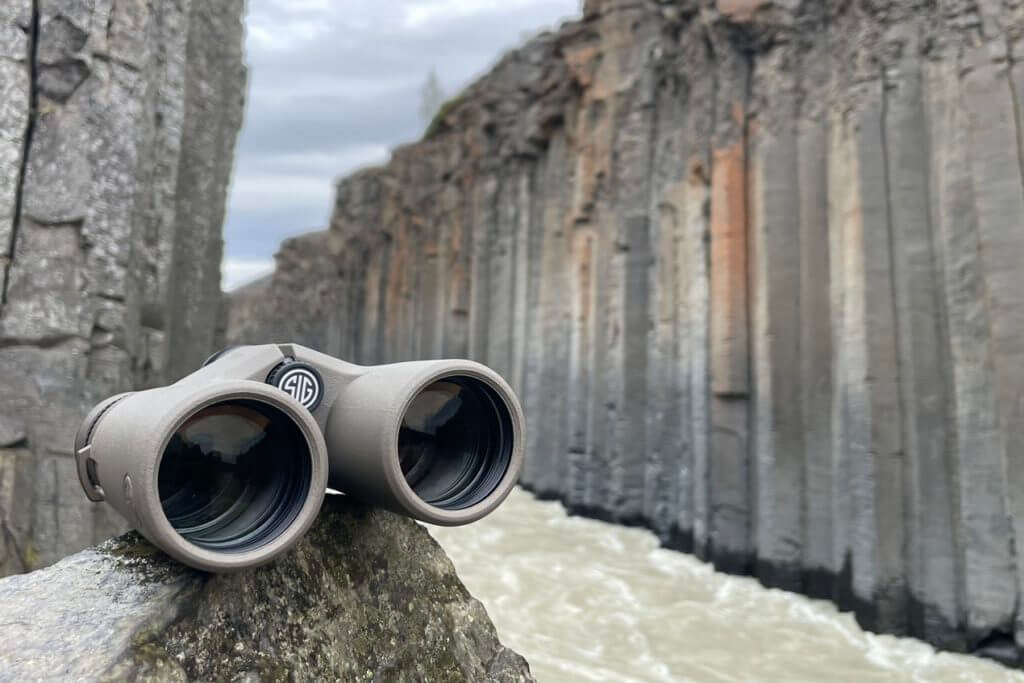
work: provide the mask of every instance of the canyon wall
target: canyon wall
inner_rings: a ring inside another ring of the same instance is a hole
[[[101,398],[131,388],[159,383],[196,368],[211,350],[220,316],[221,229],[236,135],[241,124],[246,73],[242,58],[242,1],[158,0],[146,3],[108,0],[4,0],[0,5],[0,389],[0,575],[33,569],[107,537],[125,525],[108,507],[90,504],[81,492],[72,455],[74,433],[87,410]]]
[[[589,0],[582,18],[507,54],[489,73],[444,107],[421,142],[397,149],[388,165],[341,180],[329,230],[285,242],[273,277],[235,295],[228,337],[237,342],[299,341],[361,364],[443,356],[471,356],[505,374],[521,394],[529,420],[525,486],[582,514],[653,528],[665,544],[776,586],[834,600],[874,630],[918,636],[944,648],[983,652],[1016,663],[1024,636],[1024,556],[1024,357],[1024,3],[1019,0]]]

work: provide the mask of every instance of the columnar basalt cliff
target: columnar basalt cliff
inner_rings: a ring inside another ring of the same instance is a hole
[[[104,396],[181,375],[200,363],[210,351],[219,319],[221,228],[235,140],[241,121],[246,73],[242,58],[242,0],[126,2],[107,0],[4,0],[0,5],[0,489],[0,575],[39,567],[109,536],[124,523],[82,496],[71,453],[74,431],[88,408]]]
[[[581,19],[507,54],[490,73],[444,107],[420,143],[398,149],[389,164],[340,181],[330,230],[285,243],[275,275],[235,301],[230,336],[237,341],[290,338],[363,363],[445,355],[477,358],[509,376],[523,397],[530,423],[525,486],[584,514],[653,528],[667,544],[772,585],[834,599],[875,630],[918,636],[946,648],[986,652],[1015,662],[1024,639],[1024,556],[1024,402],[1024,4],[1018,0],[590,0]]]

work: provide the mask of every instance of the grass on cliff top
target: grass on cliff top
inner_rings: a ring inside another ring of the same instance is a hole
[[[446,118],[467,100],[465,93],[461,93],[447,100],[441,105],[427,127],[422,139],[427,140],[431,139],[444,132],[449,128],[446,122]]]

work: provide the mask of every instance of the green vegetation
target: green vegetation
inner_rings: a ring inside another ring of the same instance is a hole
[[[437,112],[431,120],[423,136],[423,140],[429,140],[443,132],[447,129],[446,119],[452,112],[463,104],[467,99],[464,93],[460,93],[454,97],[447,100],[440,106]]]

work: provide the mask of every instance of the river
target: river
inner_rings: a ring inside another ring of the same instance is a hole
[[[763,587],[752,579],[723,575],[691,556],[659,548],[656,538],[649,532],[568,516],[559,503],[539,501],[517,489],[499,510],[480,522],[465,527],[429,529],[449,554],[466,586],[484,604],[504,643],[525,656],[540,683],[584,681],[632,682],[723,681],[922,681],[1024,681],[1024,675],[983,659],[940,652],[917,640],[868,633],[829,603]]]

